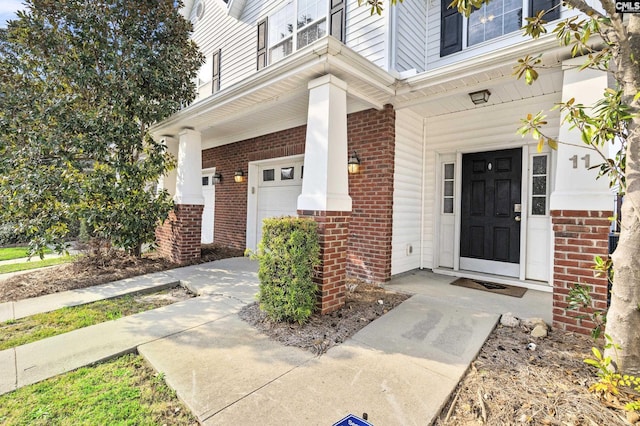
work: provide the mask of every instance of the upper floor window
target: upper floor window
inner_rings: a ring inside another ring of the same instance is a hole
[[[549,11],[543,18],[548,22],[558,19],[560,15],[559,0],[493,0],[473,12],[466,21],[456,8],[449,8],[450,0],[441,0],[441,23],[440,56],[445,56],[460,51],[465,47],[469,47],[497,37],[518,31],[525,23],[525,16],[532,17],[542,10]]]
[[[257,37],[258,42],[257,49],[257,69],[261,69],[268,64],[276,62],[289,55],[293,52],[308,45],[325,36],[327,32],[344,42],[344,21],[345,17],[344,10],[345,0],[330,0],[293,0],[285,5],[270,16],[257,23],[258,32]]]

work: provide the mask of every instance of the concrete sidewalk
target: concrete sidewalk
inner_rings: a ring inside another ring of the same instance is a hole
[[[247,423],[271,425],[295,424],[330,425],[351,413],[360,416],[366,411],[373,425],[425,425],[433,421],[495,325],[501,312],[536,312],[543,316],[551,307],[551,294],[528,291],[523,300],[471,290],[461,294],[462,303],[448,293],[453,286],[439,284],[440,276],[421,272],[392,283],[388,287],[404,290],[409,287],[424,289],[384,316],[368,325],[347,342],[318,357],[296,348],[283,346],[258,333],[235,314],[253,300],[258,288],[257,265],[248,259],[238,258],[166,271],[167,279],[181,282],[200,297],[155,310],[90,327],[5,351],[0,352],[0,393],[125,352],[137,350],[161,373],[202,423],[209,425]],[[501,300],[509,307],[501,310]]]

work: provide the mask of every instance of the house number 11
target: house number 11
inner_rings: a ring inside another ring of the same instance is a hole
[[[585,168],[589,170],[590,164],[590,154],[586,154],[585,156],[580,158],[580,160],[583,160],[585,164]],[[576,169],[578,168],[578,157],[576,154],[568,159],[573,162],[573,168]]]

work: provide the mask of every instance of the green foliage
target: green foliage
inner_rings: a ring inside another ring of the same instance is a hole
[[[319,257],[320,250],[317,232],[317,224],[311,219],[288,217],[264,219],[263,223],[263,236],[255,256],[259,261],[260,292],[258,297],[260,308],[266,312],[270,318],[276,321],[287,321],[303,323],[311,316],[316,305],[317,285],[313,282],[314,268],[320,264]]]
[[[37,269],[72,262],[78,257],[74,255],[65,255],[67,256],[54,257],[36,261],[32,260],[27,262],[23,262],[0,265],[0,274],[10,273],[14,272]]]
[[[159,177],[174,167],[174,161],[164,146],[152,140],[149,133],[150,126],[177,111],[194,97],[194,77],[203,60],[194,43],[188,39],[192,25],[177,12],[181,4],[172,0],[96,0],[89,6],[82,0],[59,2],[45,0],[26,0],[25,8],[0,36],[0,201],[4,208],[0,212],[0,222],[14,222],[14,234],[27,236],[33,252],[39,253],[47,245],[63,251],[65,236],[82,220],[94,234],[90,237],[106,238],[131,253],[139,254],[141,245],[153,241],[155,226],[167,216],[173,205],[166,191],[156,195],[154,186]]]
[[[28,257],[29,248],[25,246],[19,246],[13,247],[0,248],[0,261],[24,258]],[[51,250],[46,249],[44,253],[51,253]]]
[[[0,396],[0,423],[15,425],[157,425],[163,424],[182,425],[190,425],[198,423],[192,414],[180,403],[175,394],[145,361],[142,357],[130,354],[92,367],[87,367],[40,382]]]
[[[591,332],[591,336],[595,341],[599,338],[606,324],[606,310],[599,310],[595,308],[589,288],[576,283],[569,291],[567,298],[568,306],[564,309],[573,311],[584,312],[575,316],[579,319],[584,319],[586,318],[592,321],[595,325]]]
[[[623,399],[625,403],[624,408],[629,411],[640,411],[640,378],[632,375],[623,374],[616,372],[615,365],[610,356],[604,356],[598,348],[592,347],[593,358],[588,358],[583,361],[596,368],[599,381],[589,387],[590,391],[605,397],[611,395],[619,399]],[[610,336],[605,335],[607,342],[604,348],[612,348],[620,351],[620,347],[613,342]]]
[[[83,305],[68,307],[6,322],[0,324],[0,350],[6,349],[25,344],[85,327],[154,309],[170,304],[168,299],[140,299],[129,295],[116,298],[103,300]]]

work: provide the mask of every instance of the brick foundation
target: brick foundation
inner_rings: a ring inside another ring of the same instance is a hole
[[[191,260],[200,258],[201,252],[201,223],[202,219],[203,205],[178,204],[170,214],[166,221],[156,229],[156,242],[158,246],[158,252],[164,257],[173,262],[180,263],[184,263]]]
[[[319,286],[320,293],[318,299],[318,306],[321,314],[326,314],[339,309],[345,304],[346,294],[347,242],[349,231],[349,224],[350,212],[302,211],[297,211],[300,216],[313,218],[318,225],[318,233],[320,245],[320,251],[321,265],[317,268],[314,280]]]
[[[577,319],[576,317],[585,312],[567,311],[567,296],[571,288],[577,283],[590,288],[590,292],[596,308],[603,310],[607,308],[608,279],[604,273],[600,277],[593,268],[595,255],[604,259],[608,258],[608,239],[610,224],[611,211],[587,211],[555,210],[551,212],[553,228],[555,235],[554,254],[553,325],[564,330],[577,332],[583,334],[589,334],[595,325],[587,319]]]
[[[391,276],[394,170],[395,148],[395,112],[391,106],[387,106],[383,111],[371,110],[350,114],[348,118],[348,148],[350,153],[356,150],[361,161],[361,170],[359,174],[349,175],[349,190],[352,201],[353,208],[349,231],[347,273],[349,277],[358,278],[368,282],[381,283],[389,280]]]

